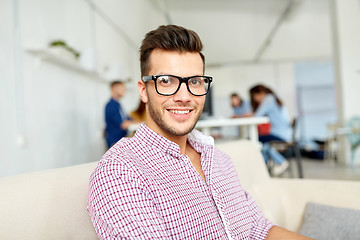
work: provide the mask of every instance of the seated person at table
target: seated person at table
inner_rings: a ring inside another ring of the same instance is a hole
[[[203,110],[205,96],[209,90],[213,77],[204,76],[204,56],[201,52],[202,44],[197,34],[190,30],[174,25],[161,26],[145,35],[140,51],[141,73],[142,79],[138,83],[138,88],[141,99],[146,103],[146,122],[141,124],[134,137],[120,140],[102,158],[90,178],[88,209],[92,221],[99,238],[106,239],[307,239],[274,225],[264,217],[254,201],[242,188],[230,157],[215,147],[213,139],[193,129]]]
[[[267,143],[274,140],[279,141],[291,141],[291,129],[289,117],[287,112],[281,101],[270,88],[260,84],[261,85],[257,85],[250,89],[251,102],[252,108],[254,112],[253,115],[258,117],[263,116],[267,116],[270,121],[270,132],[267,134],[263,134],[259,131],[259,141],[263,143],[263,155],[266,162],[269,155],[276,165],[273,169],[273,175],[280,175],[288,168],[289,164],[287,160],[278,152]]]
[[[233,110],[233,116],[231,117],[235,118],[245,116],[251,113],[251,107],[248,101],[243,100],[237,93],[232,93],[230,99],[231,97],[231,103]]]

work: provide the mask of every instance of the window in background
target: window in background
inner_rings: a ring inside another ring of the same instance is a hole
[[[299,116],[298,127],[301,143],[311,148],[319,147],[315,142],[316,140],[325,141],[328,133],[328,125],[337,122],[337,116],[336,101],[333,65],[331,61],[322,61],[320,62],[309,62],[297,63],[294,68],[296,85],[296,89],[298,101],[298,108]]]

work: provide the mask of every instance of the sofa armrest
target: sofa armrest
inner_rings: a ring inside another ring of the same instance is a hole
[[[313,202],[338,207],[356,209],[360,210],[360,182],[356,181],[323,180],[303,179],[272,179],[272,184],[280,190],[281,197],[281,201],[284,211],[284,224],[283,226],[292,231],[298,231],[301,225],[306,204],[309,202]]]
[[[0,178],[0,188],[2,197],[0,199],[1,214],[0,227],[0,239],[97,239],[97,237],[86,209],[86,205],[88,188],[88,180],[92,170],[95,168],[96,163],[89,163],[70,167],[8,177]]]
[[[306,203],[311,202],[341,207],[356,209],[360,209],[360,182],[356,181],[342,181],[326,180],[271,178],[267,170],[258,145],[246,140],[236,140],[238,141],[225,142],[217,145],[220,149],[230,155],[233,160],[236,169],[241,183],[246,191],[253,197],[265,216],[274,223],[293,231],[298,231],[301,226]]]

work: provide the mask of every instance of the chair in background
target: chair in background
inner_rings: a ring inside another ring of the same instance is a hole
[[[324,159],[329,162],[331,163],[335,163],[337,161],[338,149],[338,137],[337,132],[340,127],[339,123],[337,122],[333,123],[329,123],[327,126],[327,138],[325,142],[324,149],[325,156]]]
[[[360,147],[360,117],[356,116],[351,118],[346,122],[346,126],[349,130],[349,132],[347,135],[348,140],[350,144],[351,156],[351,165],[354,166],[355,160],[355,154],[356,150]]]
[[[288,160],[295,158],[297,166],[298,174],[299,178],[303,178],[303,171],[301,155],[299,145],[296,137],[296,133],[297,119],[293,119],[291,126],[292,128],[292,138],[291,142],[279,141],[271,141],[269,142],[270,146],[277,150],[280,153]],[[272,168],[274,165],[273,161],[269,158],[269,160],[267,164],[270,175],[272,174]],[[291,163],[289,169],[290,171],[291,169]]]
[[[355,157],[356,152],[360,146],[360,116],[354,116],[349,119],[345,122],[345,126],[343,126],[338,123],[333,123],[328,125],[328,137],[325,143],[325,159],[331,162],[335,163],[337,160],[338,151],[339,147],[339,137],[346,136],[347,139],[350,146],[350,154],[351,166],[354,167],[356,155]]]

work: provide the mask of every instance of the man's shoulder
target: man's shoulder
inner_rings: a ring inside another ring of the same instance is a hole
[[[110,160],[120,162],[126,162],[126,159],[133,158],[135,150],[134,146],[136,146],[136,143],[134,139],[130,138],[123,137],[109,149],[107,150],[103,156],[102,155],[101,161],[106,160]]]
[[[111,99],[106,103],[105,108],[107,111],[108,111],[113,108],[114,108],[114,103]]]
[[[145,168],[149,161],[150,163],[159,151],[160,153],[162,149],[157,149],[148,145],[148,144],[135,137],[128,138],[124,137],[112,146],[102,157],[99,164],[107,164],[111,163],[121,165],[127,168],[137,169],[141,169]]]
[[[118,191],[121,189],[126,189],[130,191],[136,191],[149,192],[150,190],[151,182],[148,177],[144,162],[136,153],[137,149],[131,147],[136,144],[132,138],[128,138],[121,140],[112,147],[104,154],[91,174],[89,181],[90,191],[97,191],[100,195],[105,193],[108,191]],[[120,195],[122,193],[116,193]]]
[[[216,157],[216,161],[217,160],[232,161],[230,156],[227,153],[215,146],[214,149],[214,160]]]
[[[220,174],[227,177],[225,178],[231,178],[233,177],[237,179],[237,175],[235,166],[234,161],[227,153],[222,150],[218,149],[220,148],[215,147],[214,152],[213,167],[213,172],[222,173]]]
[[[106,106],[115,106],[119,104],[119,103],[112,98],[111,98],[107,101]]]
[[[116,160],[121,162],[125,158],[134,157],[134,155],[137,150],[137,145],[142,144],[132,137],[132,138],[123,137],[123,138],[116,143],[103,155],[102,159],[111,159]]]

